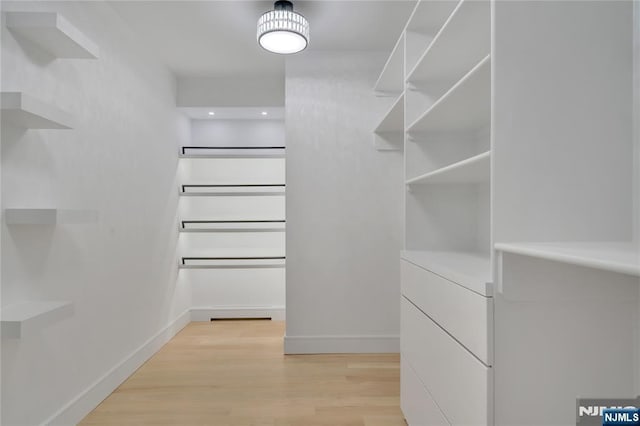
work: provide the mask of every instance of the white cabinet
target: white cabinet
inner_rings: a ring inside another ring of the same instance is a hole
[[[638,62],[640,39],[638,3],[627,0],[615,2],[522,2],[502,0],[421,1],[419,0],[378,81],[397,96],[378,128],[395,132],[392,140],[403,139],[405,162],[405,237],[402,258],[402,407],[409,424],[575,424],[575,405],[577,396],[632,397],[639,393],[640,279],[639,191],[640,162]],[[591,349],[587,331],[610,346]],[[612,335],[622,340],[617,346]]]

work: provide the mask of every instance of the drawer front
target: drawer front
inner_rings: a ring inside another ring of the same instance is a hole
[[[490,369],[482,363],[412,304],[402,297],[401,354],[410,364],[448,420],[453,425],[487,425],[490,417],[489,402]]]
[[[401,264],[401,276],[402,294],[430,317],[472,352],[487,365],[491,365],[491,357],[489,341],[489,328],[492,321],[493,299],[480,295],[419,267],[403,260]]]
[[[450,426],[450,425],[417,375],[415,371],[405,358],[401,358],[401,406],[403,414],[409,426]]]

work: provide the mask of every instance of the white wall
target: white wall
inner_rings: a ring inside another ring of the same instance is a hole
[[[42,423],[77,397],[81,397],[53,423],[74,424],[168,336],[162,335],[130,360],[135,351],[177,319],[172,332],[189,318],[183,314],[191,305],[189,287],[176,285],[177,197],[176,171],[178,146],[189,139],[189,122],[175,110],[175,81],[169,71],[145,55],[145,49],[136,44],[136,37],[107,4],[102,2],[2,2],[3,10],[57,10],[100,46],[99,60],[54,59],[14,36],[2,25],[2,91],[25,90],[68,111],[78,119],[74,130],[23,130],[2,126],[2,207],[56,207],[96,209],[99,214],[98,224],[58,226],[2,226],[2,306],[24,299],[72,300],[75,304],[75,316],[43,329],[41,333],[21,339],[2,340],[2,424],[29,425]]]
[[[229,119],[225,120],[215,119],[210,120],[192,120],[192,138],[191,143],[196,146],[285,146],[285,127],[283,120],[235,120]]]
[[[402,154],[398,152],[379,152],[374,149],[372,132],[376,116],[372,86],[384,61],[383,56],[351,52],[307,52],[303,55],[288,57],[286,71],[287,185],[287,323],[285,346],[287,352],[322,352],[397,351],[399,328],[399,254],[401,239]]]
[[[178,82],[178,88],[177,101],[179,107],[207,107],[212,106],[227,107],[278,106],[284,105],[284,80],[282,75],[257,73],[255,74],[208,77],[179,77]]]

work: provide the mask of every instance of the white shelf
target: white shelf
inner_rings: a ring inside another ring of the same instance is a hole
[[[482,58],[490,53],[490,2],[479,0],[462,0],[451,14],[424,53],[418,60],[415,66],[408,74],[407,81],[414,84],[427,81],[431,82],[453,78],[458,78]]]
[[[402,92],[404,87],[404,32],[398,40],[395,45],[374,86],[374,91],[383,96],[391,96]]]
[[[2,338],[18,338],[44,327],[49,324],[69,317],[73,315],[73,303],[69,301],[27,301],[3,307],[0,311]]]
[[[376,133],[403,132],[404,128],[404,94],[401,94],[393,103],[392,105],[384,115],[380,122],[374,131]]]
[[[6,17],[6,26],[14,33],[31,41],[58,58],[96,59],[99,54],[99,48],[95,44],[61,15],[54,12],[7,12]]]
[[[9,208],[4,210],[5,222],[9,225],[31,225],[82,224],[95,223],[98,219],[98,213],[94,210],[76,210],[48,208]]]
[[[586,267],[635,276],[640,276],[640,246],[629,242],[569,242],[539,243],[495,243],[495,249],[504,252]]]
[[[416,64],[419,59],[424,53],[431,42],[456,7],[456,1],[418,1],[406,25],[405,73],[408,73]]]
[[[479,294],[486,296],[492,296],[491,262],[490,256],[475,252],[451,251],[422,251],[406,250],[401,252],[401,258],[413,264],[443,277]]]
[[[54,106],[45,103],[21,92],[1,92],[1,96],[0,100],[2,112],[2,122],[7,121],[24,128],[31,129],[72,129],[73,123],[72,117],[66,112],[61,110]]]
[[[282,146],[268,147],[253,146],[247,147],[231,147],[227,146],[221,147],[208,146],[210,147],[198,146],[185,146],[180,150],[179,158],[188,159],[214,159],[218,158],[227,159],[252,158],[285,158],[286,147]],[[190,153],[185,153],[185,151],[190,151]]]
[[[236,259],[232,260],[228,259],[222,260],[203,260],[189,260],[187,264],[179,264],[179,269],[248,269],[271,268],[283,268],[287,265],[285,259]]]
[[[490,165],[491,153],[488,151],[478,155],[422,175],[405,181],[407,185],[421,184],[452,183],[476,183],[485,182],[490,179]]]
[[[194,232],[254,232],[283,232],[287,229],[285,223],[250,223],[201,223],[189,225],[190,227],[181,227],[178,231],[187,233]]]
[[[407,127],[407,132],[411,133],[420,132],[433,132],[457,130],[478,129],[489,125],[491,110],[490,102],[491,96],[491,80],[490,57],[486,56],[428,109],[411,124]]]
[[[272,153],[260,154],[238,153],[225,153],[221,154],[217,154],[199,155],[195,154],[179,155],[179,159],[242,159],[269,158],[267,159],[276,158],[284,158],[287,156],[283,153]]]
[[[233,187],[232,186],[226,187],[197,187],[191,188],[189,192],[180,191],[180,196],[284,196],[286,193],[286,187],[275,186],[255,187],[245,187],[241,186]]]

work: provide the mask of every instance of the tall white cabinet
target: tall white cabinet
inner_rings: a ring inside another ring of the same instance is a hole
[[[401,330],[402,408],[409,425],[550,424],[576,424],[576,397],[631,397],[638,393],[640,254],[634,232],[637,167],[638,140],[633,134],[632,81],[633,2],[531,2],[466,0],[458,1],[418,1],[374,88],[390,106],[373,134],[377,149],[405,149],[405,238],[401,261]]]

